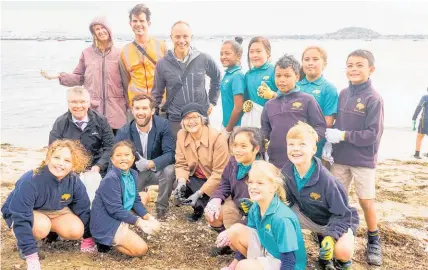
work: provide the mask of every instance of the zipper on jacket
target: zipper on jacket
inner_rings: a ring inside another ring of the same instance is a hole
[[[102,66],[102,90],[103,108],[103,112],[102,114],[106,116],[106,101],[105,84],[105,54],[106,53],[102,52],[102,59],[103,57]]]

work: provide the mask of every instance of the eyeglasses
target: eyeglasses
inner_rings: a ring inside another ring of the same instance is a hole
[[[194,122],[200,119],[200,116],[194,116],[192,117],[185,117],[183,120],[186,122],[194,121],[192,122]]]
[[[80,105],[84,105],[88,103],[88,101],[80,100],[74,100],[72,101],[68,101],[71,105],[75,106]]]

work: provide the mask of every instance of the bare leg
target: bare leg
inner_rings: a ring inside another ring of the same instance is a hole
[[[51,220],[45,215],[37,211],[33,211],[33,215],[34,221],[32,230],[33,234],[34,237],[38,240],[40,240],[44,238],[48,235],[51,230]]]
[[[368,229],[370,231],[375,231],[378,229],[377,224],[376,212],[375,205],[375,200],[373,199],[359,199],[359,202],[363,210]]]
[[[56,232],[61,238],[69,240],[78,240],[82,238],[84,231],[84,226],[82,222],[79,217],[72,213],[68,213],[70,214],[65,214],[55,218],[51,219],[52,224],[51,231]]]
[[[144,255],[148,251],[148,247],[144,240],[141,237],[131,230],[128,230],[126,234],[123,238],[123,239],[119,245],[115,247],[118,251],[129,256],[135,257],[139,257]]]
[[[416,143],[416,151],[420,151],[422,145],[422,141],[424,137],[424,134],[417,133],[419,134],[417,134]]]

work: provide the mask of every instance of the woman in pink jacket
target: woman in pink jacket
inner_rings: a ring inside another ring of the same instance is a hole
[[[122,86],[119,68],[120,49],[113,46],[113,41],[111,29],[103,18],[96,18],[90,23],[89,28],[94,40],[93,44],[82,52],[78,65],[72,73],[67,73],[63,72],[54,75],[50,75],[45,71],[41,71],[42,76],[49,80],[54,79],[59,79],[60,84],[69,87],[83,85],[89,92],[91,96],[91,109],[95,110],[103,114],[107,119],[114,133],[126,123],[126,111],[127,105],[124,91]]]

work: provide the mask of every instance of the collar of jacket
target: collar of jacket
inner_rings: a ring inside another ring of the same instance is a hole
[[[120,180],[121,179],[122,171],[118,168],[113,165],[112,165],[111,169],[110,169],[115,176]],[[136,171],[134,169],[130,168],[129,171],[133,177],[134,179],[138,179],[138,175]]]
[[[314,157],[313,158],[316,163],[316,167],[310,179],[306,185],[304,186],[311,186],[315,185],[319,181],[319,177],[321,170],[322,166],[320,158]],[[293,168],[294,164],[290,161],[287,161],[282,170],[288,179],[294,179],[294,172]],[[290,181],[292,185],[293,185],[297,188],[295,181]]]
[[[296,93],[300,91],[300,87],[296,85],[293,89],[286,93],[284,93],[279,90],[278,89],[277,94],[279,98],[284,97],[285,97],[294,93]]]
[[[70,177],[71,172],[65,176],[65,177],[60,180],[55,176],[51,173],[48,167],[48,165],[45,165],[40,171],[38,174],[35,175],[38,177],[40,177],[44,179],[48,179],[52,181],[57,183],[61,183],[63,181],[67,181]]]
[[[192,52],[189,56],[188,63],[187,61],[187,66],[196,58],[201,54],[196,48],[192,47],[191,46]],[[178,65],[178,61],[175,57],[174,55],[173,48],[172,50],[168,50],[167,55],[166,53],[165,59],[169,61],[170,62],[174,63]]]
[[[200,140],[201,144],[202,144],[206,147],[208,147],[209,143],[209,127],[204,125],[202,129],[201,139]],[[194,140],[190,133],[186,131],[186,135],[184,145],[187,146]]]
[[[319,78],[314,81],[310,82],[307,79],[305,75],[305,78],[299,83],[302,85],[310,84],[314,84],[318,86],[319,86],[324,82],[324,78],[322,74]]]
[[[272,214],[276,213],[277,209],[278,209],[280,200],[277,194],[275,192],[275,194],[266,211],[263,217],[259,216],[261,218],[259,221],[259,222],[263,220],[268,216],[272,215]],[[256,209],[258,213],[260,213],[260,207],[257,202],[256,205]]]
[[[96,114],[92,109],[88,109],[88,114],[87,112],[88,120],[87,127],[90,126],[94,125],[99,126],[99,124],[97,120],[96,119]],[[72,118],[72,114],[69,110],[67,116],[67,118],[73,123],[74,123]],[[86,128],[85,129],[86,131]]]
[[[349,87],[351,94],[363,93],[362,92],[372,89],[371,88],[371,80],[370,77],[367,81],[361,84],[355,85],[350,82],[349,83]]]

